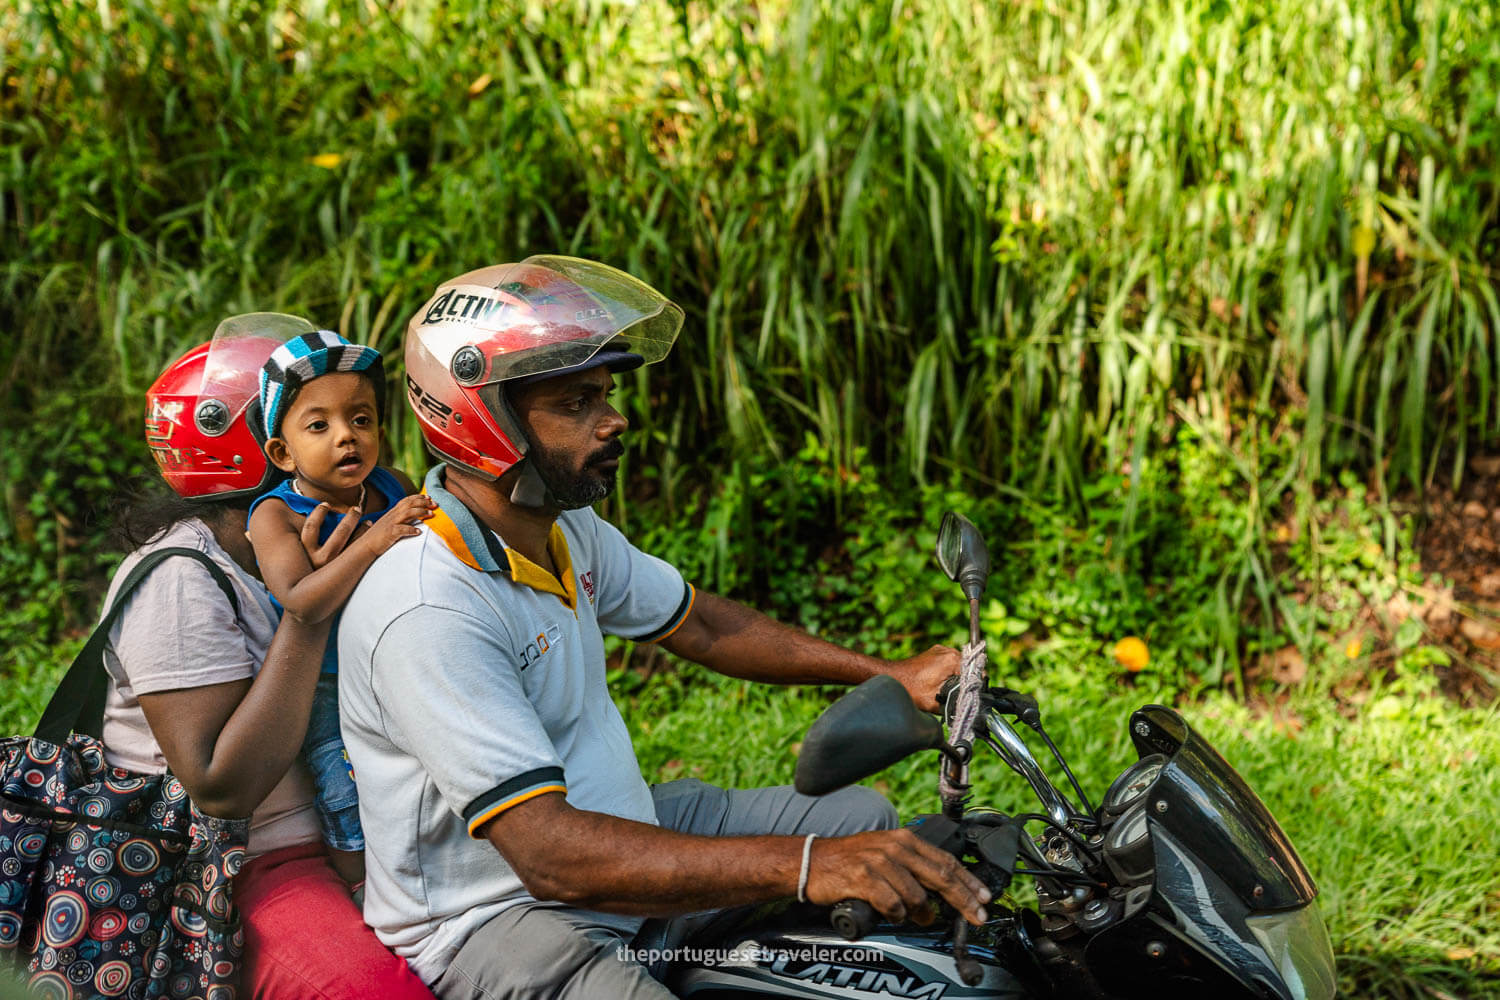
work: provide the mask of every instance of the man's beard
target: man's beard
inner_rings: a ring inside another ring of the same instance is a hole
[[[565,511],[587,507],[607,497],[615,487],[616,469],[601,468],[598,463],[608,459],[617,459],[624,454],[623,444],[614,439],[589,456],[579,469],[572,469],[560,458],[539,445],[533,444],[526,457],[558,506]]]

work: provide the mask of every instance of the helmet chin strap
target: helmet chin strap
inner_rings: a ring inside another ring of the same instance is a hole
[[[523,455],[513,467],[519,471],[511,488],[510,501],[517,506],[530,509],[539,509],[550,505],[555,506],[550,491],[537,471],[534,463],[525,458],[530,449],[530,443],[511,404],[508,393],[503,384],[498,394],[499,407],[496,415],[503,430]]]
[[[534,464],[523,459],[518,465],[520,470],[511,489],[510,501],[514,504],[523,508],[537,509],[548,506],[551,499],[550,492],[538,473]]]

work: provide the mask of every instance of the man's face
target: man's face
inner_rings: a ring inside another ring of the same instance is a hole
[[[580,509],[605,498],[614,487],[619,458],[624,450],[619,438],[629,423],[610,403],[607,396],[615,386],[610,372],[603,366],[541,381],[513,390],[509,399],[530,443],[527,458],[562,509]]]

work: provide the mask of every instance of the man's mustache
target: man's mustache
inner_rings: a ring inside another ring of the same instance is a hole
[[[600,463],[604,461],[621,458],[625,452],[624,444],[617,439],[611,441],[589,456],[584,463],[586,466]]]

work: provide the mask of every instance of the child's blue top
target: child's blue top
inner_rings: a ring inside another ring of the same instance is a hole
[[[385,504],[378,509],[363,511],[360,522],[375,522],[405,496],[405,490],[389,469],[376,466],[365,481],[367,499],[371,490],[376,491],[385,498]],[[260,503],[271,498],[279,499],[295,513],[306,516],[316,508],[321,501],[302,495],[293,488],[294,479],[289,478],[273,489],[255,499],[248,510],[251,515]],[[333,616],[321,669],[323,673],[337,674],[338,664],[336,639],[341,610]],[[319,543],[326,542],[345,515],[330,510],[322,523],[319,535]],[[273,595],[271,601],[279,611],[284,610]]]

